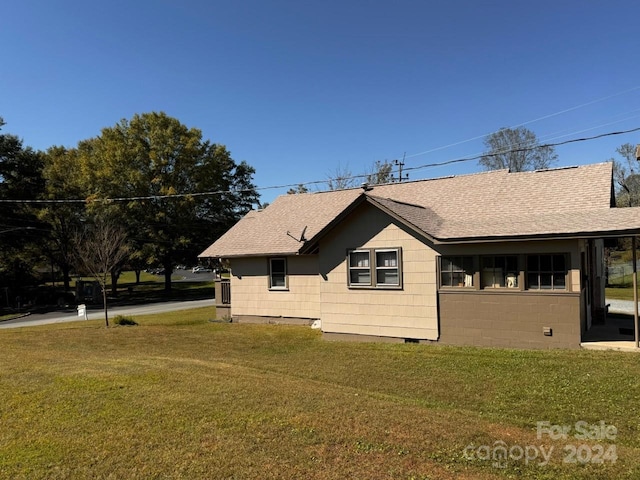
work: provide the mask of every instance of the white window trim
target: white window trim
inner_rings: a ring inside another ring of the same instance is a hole
[[[353,250],[349,250],[347,256],[347,269],[348,283],[349,287],[354,288],[369,288],[373,287],[373,278],[372,265],[373,261],[370,249],[355,249]],[[368,256],[368,266],[364,267],[351,267],[351,255],[357,253],[366,253]],[[362,270],[369,270],[369,283],[353,283],[351,280],[351,271],[359,271]]]

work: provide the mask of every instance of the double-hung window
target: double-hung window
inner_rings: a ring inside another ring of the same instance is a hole
[[[286,258],[269,258],[269,289],[274,290],[286,290],[288,287],[287,283],[287,279]]]
[[[401,248],[391,248],[389,249],[364,249],[350,250],[348,253],[347,263],[348,267],[348,283],[350,287],[375,288],[401,288]]]

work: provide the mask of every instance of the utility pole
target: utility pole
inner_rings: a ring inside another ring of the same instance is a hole
[[[406,155],[406,151],[404,155],[403,153],[403,157],[402,161],[397,160],[397,159],[392,162],[392,164],[398,167],[398,177],[397,182],[401,182],[404,180],[408,180],[409,176],[406,173],[404,177],[403,175],[403,168],[405,164],[404,162]],[[392,181],[396,182],[396,180],[393,174],[391,176]]]

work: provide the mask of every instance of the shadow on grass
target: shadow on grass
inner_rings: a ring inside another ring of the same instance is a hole
[[[196,300],[213,299],[215,294],[214,282],[191,282],[187,281],[181,282],[172,282],[171,291],[165,291],[164,283],[147,281],[147,282],[124,284],[118,288],[118,293],[115,297],[110,293],[108,297],[109,304],[115,306],[151,303],[170,302],[184,300]],[[102,308],[102,302],[99,302],[99,307]]]
[[[166,291],[164,282],[146,280],[136,284],[135,282],[118,284],[117,294],[113,294],[109,288],[107,300],[109,308],[120,306],[139,305],[155,303],[213,299],[215,295],[214,282],[182,281],[176,281],[172,282],[170,291]],[[76,311],[76,304],[69,304],[65,305],[39,305],[29,308],[24,308],[20,310],[13,310],[1,313],[14,314],[34,313],[38,314],[59,311],[69,312]],[[87,309],[92,311],[104,309],[100,293],[100,298],[96,303],[88,299],[77,302],[86,304]]]

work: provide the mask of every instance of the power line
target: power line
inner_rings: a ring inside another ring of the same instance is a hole
[[[638,131],[640,131],[640,126],[629,130],[605,133],[593,136],[567,140],[561,142],[549,143],[528,147],[516,148],[491,154],[491,153],[482,154],[463,158],[455,159],[437,163],[427,164],[415,167],[410,167],[404,169],[406,170],[416,170],[424,168],[460,163],[474,160],[478,160],[483,157],[496,156],[508,153],[513,153],[529,151],[537,148],[554,147],[574,143],[593,140],[605,137],[631,133]]]
[[[516,128],[527,125],[563,114],[613,98],[635,91],[640,89],[640,86],[636,86],[629,89],[603,97],[575,106],[571,107],[549,114],[518,124],[507,128]],[[480,139],[497,132],[496,131],[477,136],[471,138],[421,152],[405,156],[406,158],[410,158],[427,154],[446,149],[451,147],[456,146]]]
[[[572,130],[566,129],[562,131],[548,134],[540,137],[540,140],[547,139],[547,142],[573,135],[583,133],[589,131],[598,129],[618,123],[636,118],[640,115],[632,115],[634,116],[627,117],[617,120],[578,130]],[[481,152],[471,155],[472,159],[478,159],[482,157],[501,155],[518,151],[516,149],[521,147],[524,148],[527,144],[525,141],[512,145],[507,149],[496,152],[492,155]],[[615,116],[624,115],[640,111],[640,109],[639,109],[624,113]],[[553,145],[548,143],[542,145],[538,145],[538,147],[543,147],[546,145]]]
[[[109,203],[151,200],[174,199],[188,197],[197,197],[244,193],[245,192],[271,190],[323,184],[327,184],[327,180],[316,180],[307,182],[301,182],[263,187],[256,187],[255,189],[225,190],[165,195],[158,195],[93,199],[24,199],[18,200],[0,199],[0,203],[23,204],[87,204],[95,202]],[[577,138],[553,143],[548,143],[524,147],[519,147],[495,153],[486,153],[465,157],[404,168],[403,171],[414,171],[422,169],[478,160],[484,157],[495,156],[504,154],[530,151],[538,148],[555,147],[573,143],[589,141],[611,136],[621,135],[640,131],[640,126],[632,129],[605,133],[588,137]],[[360,174],[344,177],[344,180],[354,180],[360,178],[366,178],[369,174]]]

